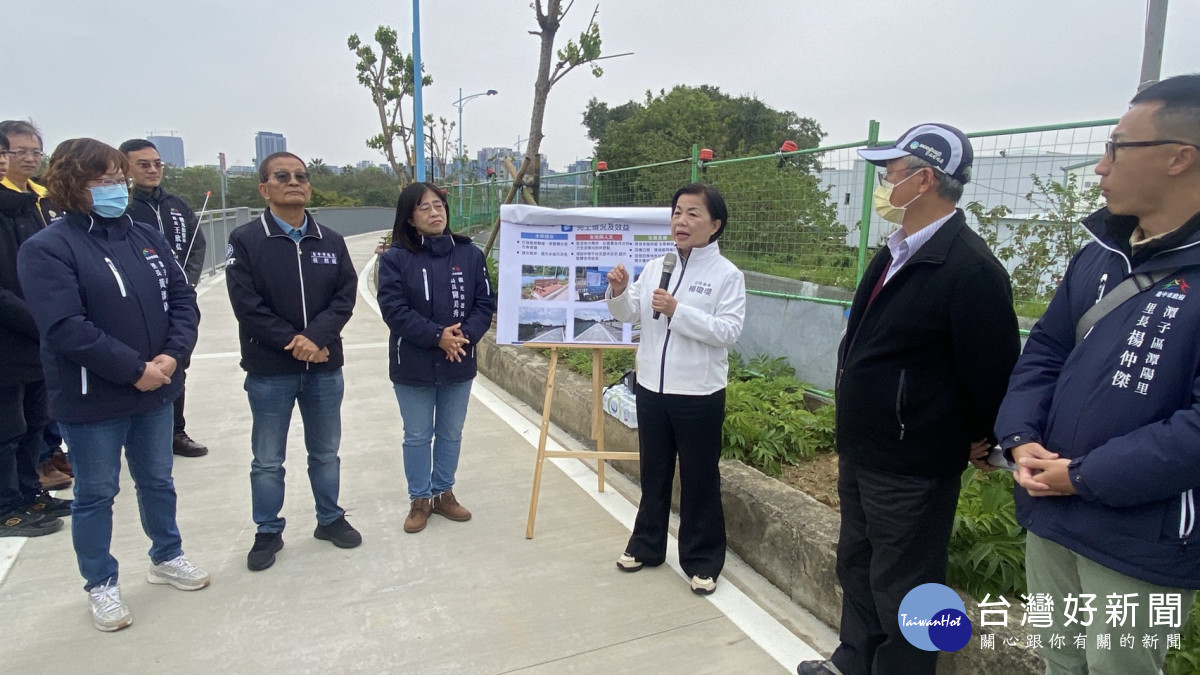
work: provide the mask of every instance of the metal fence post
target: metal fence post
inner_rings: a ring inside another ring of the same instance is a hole
[[[865,271],[870,229],[870,224],[872,209],[873,185],[875,181],[875,165],[866,161],[863,188],[862,210],[860,218],[860,232],[856,278],[856,287],[860,284]],[[867,148],[878,144],[879,124],[877,120],[870,120],[868,133]]]
[[[600,174],[597,169],[598,163],[598,159],[594,157],[591,164],[592,178],[592,207],[599,207],[599,194]]]
[[[698,143],[692,143],[690,163],[691,169],[691,182],[695,183],[699,181],[699,147]]]

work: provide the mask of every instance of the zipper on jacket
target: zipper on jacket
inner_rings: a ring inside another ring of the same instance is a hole
[[[81,372],[81,395],[88,395],[88,372],[86,368],[81,366],[80,370]]]
[[[104,259],[107,264],[117,283],[122,297],[128,297],[124,283],[114,263],[109,257],[105,257]]]
[[[300,242],[296,241],[298,273],[300,284],[300,290],[302,305],[303,327],[307,329],[307,315],[306,296],[304,282],[304,276],[302,263],[303,253]],[[311,363],[305,362],[305,371],[310,370]]]
[[[896,398],[896,415],[899,426],[899,440],[904,440],[906,427],[903,416],[903,410],[906,400],[906,369],[902,369],[900,373]]]
[[[422,274],[424,286],[425,299],[427,302],[431,302],[430,288],[428,279],[427,268],[422,267]]]
[[[667,316],[665,319],[667,326],[665,333],[660,362],[660,381],[659,394],[665,393],[665,368],[666,352],[671,334],[669,326],[671,317]],[[686,258],[680,256],[679,277],[674,290],[670,293],[674,296],[682,282],[683,276],[686,270],[687,262]]]
[[[165,230],[161,216],[159,207],[150,206],[155,213],[158,222],[158,226],[161,233],[166,237]]]
[[[1195,522],[1195,508],[1193,490],[1190,489],[1180,495],[1181,501],[1179,534],[1182,544],[1183,550],[1186,551],[1189,536],[1194,528]]]

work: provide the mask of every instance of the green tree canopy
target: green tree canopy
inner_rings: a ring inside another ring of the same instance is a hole
[[[660,91],[657,96],[648,91],[643,102],[630,101],[614,107],[592,98],[582,118],[589,137],[596,141],[596,156],[608,162],[610,168],[625,167],[688,157],[692,143],[714,150],[715,159],[774,153],[786,139],[793,140],[800,149],[817,147],[825,134],[816,121],[793,112],[775,110],[756,98],[747,96],[733,97],[708,84],[695,87],[680,85],[669,91]]]

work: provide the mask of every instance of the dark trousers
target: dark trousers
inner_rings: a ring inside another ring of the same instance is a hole
[[[938,653],[915,648],[901,635],[897,612],[906,593],[923,583],[945,583],[948,544],[960,487],[959,476],[941,477],[910,476],[872,470],[843,457],[839,458],[838,490],[841,506],[841,524],[837,555],[837,572],[843,591],[840,644],[831,659],[845,675],[918,675],[935,673]]]
[[[181,386],[179,396],[174,402],[173,406],[174,414],[174,433],[178,434],[185,430],[186,423],[184,415],[184,410],[186,383],[186,369],[190,364],[190,357],[180,362],[175,375],[185,380],[184,386]]]
[[[638,386],[636,395],[640,456],[641,499],[632,535],[625,551],[648,566],[665,562],[673,480],[677,458],[679,462],[681,494],[680,500],[679,555],[682,568],[688,576],[718,577],[723,568],[726,544],[718,465],[721,449],[721,431],[725,408],[725,390],[699,396],[659,394]]]
[[[43,380],[0,389],[0,470],[0,515],[27,505],[33,501],[40,487],[37,470],[43,445],[42,432],[47,423],[47,401],[45,385]]]

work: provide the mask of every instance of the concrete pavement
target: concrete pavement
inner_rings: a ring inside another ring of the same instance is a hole
[[[188,376],[188,432],[211,450],[199,459],[176,458],[174,474],[179,498],[178,519],[188,557],[213,575],[209,589],[187,593],[145,582],[148,542],[140,528],[132,483],[125,471],[114,512],[113,554],[122,562],[121,589],[134,618],[132,627],[110,635],[93,629],[68,532],[27,540],[0,540],[0,576],[3,635],[0,657],[5,672],[212,672],[553,673],[565,672],[744,673],[790,672],[798,661],[831,649],[833,635],[733,557],[714,596],[692,595],[676,564],[625,575],[614,568],[635,513],[635,489],[610,470],[610,489],[596,493],[594,472],[578,460],[555,460],[544,475],[535,539],[523,537],[538,430],[531,410],[482,377],[474,384],[455,493],[475,516],[465,524],[433,516],[428,529],[412,536],[400,529],[408,508],[402,465],[400,416],[387,375],[386,328],[364,293],[346,330],[346,397],[343,407],[341,504],[365,540],[359,549],[343,550],[313,538],[313,503],[305,472],[301,419],[296,411],[289,441],[285,545],[272,569],[250,573],[244,563],[256,529],[249,515],[250,416],[238,363],[236,328],[221,277],[201,284],[201,335]],[[369,265],[379,235],[369,234],[347,239],[359,270]]]

